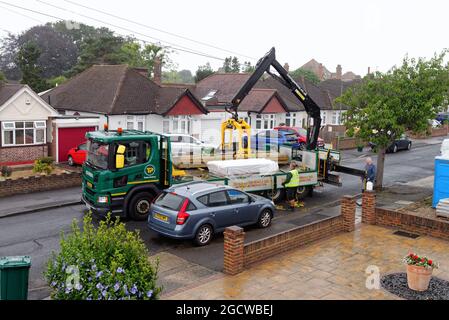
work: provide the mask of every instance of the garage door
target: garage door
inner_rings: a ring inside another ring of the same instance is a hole
[[[218,147],[221,142],[220,140],[221,134],[220,130],[221,126],[221,120],[217,119],[202,119],[201,122],[201,135],[200,140],[204,141],[206,143],[212,144]]]
[[[97,127],[79,127],[75,128],[58,128],[58,162],[63,162],[67,161],[67,154],[70,149],[82,143],[86,140],[85,136],[86,132],[95,131]]]

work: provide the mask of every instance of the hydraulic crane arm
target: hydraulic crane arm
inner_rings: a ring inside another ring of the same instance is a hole
[[[291,90],[291,91],[302,103],[309,117],[313,119],[313,123],[311,127],[309,127],[307,135],[307,150],[312,150],[316,149],[321,122],[320,109],[319,107],[303,88],[294,81],[288,73],[276,59],[275,54],[275,48],[273,47],[257,64],[254,72],[244,85],[240,89],[231,102],[231,106],[226,110],[232,114],[234,120],[238,120],[238,108],[241,102],[249,93],[263,75],[265,71],[282,84]],[[274,74],[270,71],[270,67],[273,67],[279,75]]]

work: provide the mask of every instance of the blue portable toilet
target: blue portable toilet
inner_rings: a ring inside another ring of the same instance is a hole
[[[434,190],[432,206],[435,209],[441,199],[449,198],[449,158],[447,157],[439,156],[435,158],[435,165],[434,186]]]

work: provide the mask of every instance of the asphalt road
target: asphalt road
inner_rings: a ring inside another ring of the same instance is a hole
[[[73,219],[82,219],[85,207],[79,205],[67,207],[10,217],[0,219],[0,256],[23,255],[29,255],[33,258],[30,279],[30,299],[41,299],[48,296],[48,290],[45,285],[42,274],[52,251],[58,250],[61,231],[69,232]],[[220,271],[222,267],[223,251],[223,236],[219,234],[210,246],[200,248],[193,246],[190,241],[177,241],[161,237],[146,228],[146,224],[141,222],[126,221],[128,230],[139,230],[151,253],[167,252],[194,264],[200,265],[214,272]],[[358,194],[361,189],[361,183],[358,177],[343,175],[343,187],[326,186],[320,190],[315,191],[312,198],[307,198],[305,202],[306,210],[293,213],[279,212],[272,225],[269,229],[263,230],[252,228],[246,230],[248,240],[263,237],[306,221],[298,218],[306,216],[308,210],[319,216],[326,216],[333,210],[324,208],[326,204],[338,201],[344,194]],[[395,183],[413,181],[433,175],[433,158],[439,154],[439,144],[432,145],[420,145],[410,151],[405,151],[387,155],[385,168],[384,185],[391,185]],[[359,153],[351,151],[344,154],[344,165],[360,168],[364,166],[363,157],[367,155],[373,156],[370,152]]]

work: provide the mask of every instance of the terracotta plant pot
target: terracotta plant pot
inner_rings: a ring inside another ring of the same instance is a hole
[[[413,290],[418,291],[425,291],[428,289],[429,285],[432,276],[433,268],[425,268],[421,266],[407,265],[407,277],[408,287]]]

